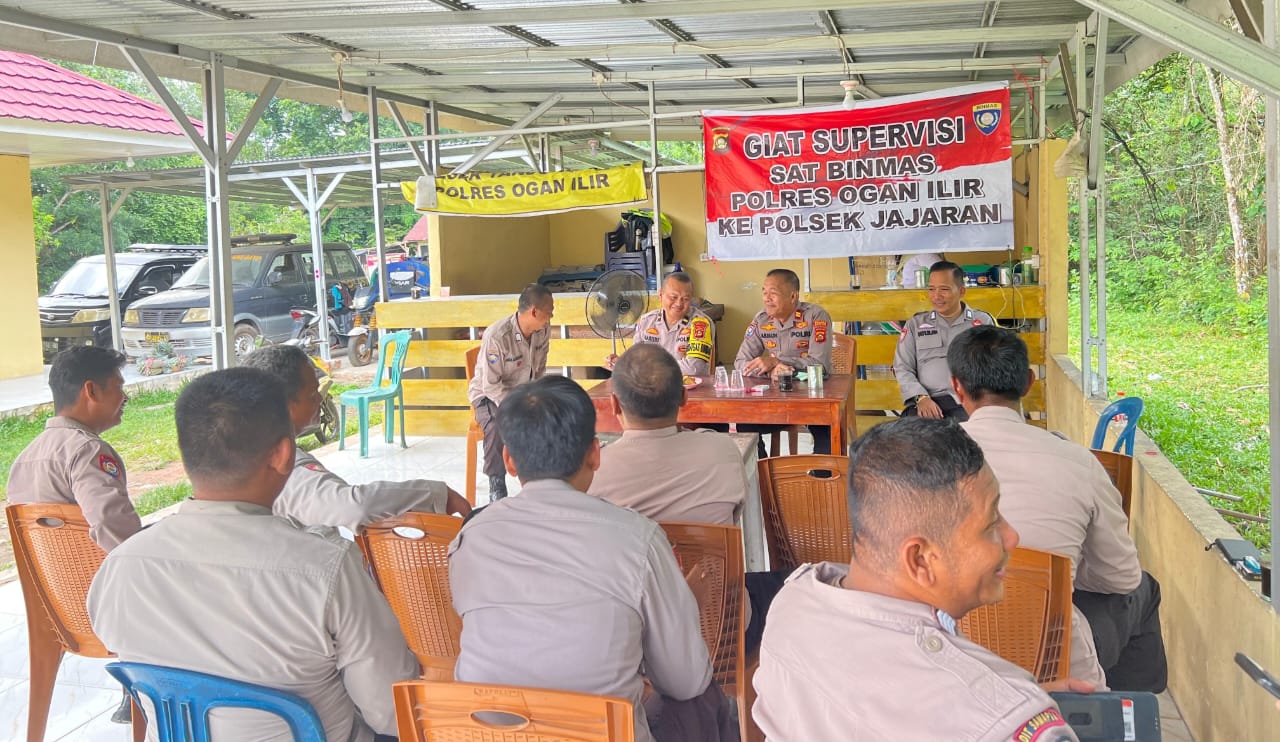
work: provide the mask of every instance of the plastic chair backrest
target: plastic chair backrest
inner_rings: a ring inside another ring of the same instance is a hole
[[[47,613],[46,617],[28,616],[28,622],[38,619],[50,622],[65,651],[82,656],[104,658],[113,656],[93,632],[85,604],[90,585],[106,555],[90,537],[88,524],[79,506],[67,504],[14,504],[6,507],[6,515],[23,593],[36,595]]]
[[[634,721],[632,702],[622,698],[565,691],[498,685],[413,680],[396,683],[393,687],[399,742],[511,742],[634,742]]]
[[[1124,397],[1113,402],[1104,409],[1100,416],[1090,445],[1090,449],[1103,449],[1109,424],[1113,418],[1122,414],[1127,416],[1126,424],[1118,436],[1112,450],[1119,452],[1123,446],[1125,455],[1132,456],[1134,447],[1137,425],[1144,408],[1144,401],[1138,397]]]
[[[706,594],[700,609],[700,630],[707,644],[715,678],[727,696],[736,695],[745,662],[744,563],[741,530],[737,527],[697,523],[664,522],[660,524],[672,546],[682,572],[687,573],[696,566],[701,568]]]
[[[384,368],[388,366],[387,357],[389,350],[393,354],[389,366],[389,383],[392,388],[397,387],[400,383],[404,365],[412,336],[412,330],[401,330],[396,332],[384,334],[380,340],[378,365],[377,374],[373,383],[374,388],[382,386]]]
[[[852,532],[848,514],[847,487],[848,457],[829,455],[799,455],[761,459],[758,464],[761,498],[771,569],[790,571],[803,564],[825,561],[849,563],[852,553]],[[809,471],[830,471],[830,478],[812,477]]]
[[[1127,518],[1130,516],[1132,497],[1133,457],[1119,452],[1093,449],[1092,453],[1098,460],[1111,479],[1121,496],[1122,508]]]
[[[856,338],[840,333],[833,333],[833,344],[831,360],[833,374],[847,375],[852,374],[856,365]]]
[[[140,695],[151,699],[159,742],[210,742],[208,714],[211,709],[226,707],[260,710],[280,717],[287,723],[296,742],[325,742],[324,728],[320,719],[310,704],[296,695],[266,687],[182,669],[128,662],[112,662],[105,669],[128,690],[140,706]]]
[[[453,608],[449,579],[448,546],[460,531],[462,519],[449,515],[431,514],[409,511],[398,517],[370,524],[361,529],[356,539],[374,578],[398,619],[408,645],[425,669],[448,670],[447,678],[452,678],[452,669],[460,651],[461,620]]]
[[[465,356],[465,378],[469,385],[474,376],[481,347],[477,346],[467,350]]]
[[[1006,571],[1004,600],[975,609],[957,623],[962,634],[1001,657],[1027,670],[1041,683],[1065,679],[1069,675],[1072,605],[1072,580],[1070,559],[1063,555],[1018,546],[1011,555]]]

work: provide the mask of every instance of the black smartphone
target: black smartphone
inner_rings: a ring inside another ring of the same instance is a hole
[[[1280,698],[1280,683],[1244,653],[1235,653],[1235,662],[1259,685],[1276,698]]]

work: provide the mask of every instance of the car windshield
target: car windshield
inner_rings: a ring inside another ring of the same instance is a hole
[[[48,296],[79,296],[104,298],[108,296],[107,277],[105,262],[82,260],[72,266],[55,284],[49,292]],[[116,264],[118,294],[123,295],[133,278],[142,266],[130,264]]]
[[[234,285],[253,285],[257,279],[259,267],[262,261],[262,256],[253,254],[232,254],[232,281]],[[210,284],[210,259],[206,257],[198,261],[189,269],[174,283],[172,288],[207,288]]]

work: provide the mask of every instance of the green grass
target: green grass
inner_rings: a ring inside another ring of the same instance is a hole
[[[192,488],[189,482],[183,481],[156,486],[139,497],[135,502],[135,507],[140,516],[144,516],[189,498],[192,493]]]
[[[1269,450],[1266,328],[1238,332],[1190,323],[1153,312],[1112,308],[1108,312],[1108,393],[1113,400],[1119,392],[1143,398],[1146,406],[1139,427],[1150,436],[1192,485],[1244,497],[1242,504],[1210,500],[1216,506],[1262,516],[1269,515]],[[1264,550],[1269,548],[1270,530],[1266,524],[1228,519],[1240,532]],[[1079,338],[1072,337],[1072,356],[1079,361]],[[1072,306],[1072,329],[1078,328],[1078,306]]]

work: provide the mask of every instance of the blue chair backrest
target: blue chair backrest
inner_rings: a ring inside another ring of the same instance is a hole
[[[389,349],[393,353],[390,374],[390,383],[393,387],[399,384],[410,341],[412,337],[412,330],[403,330],[392,333],[385,333],[380,340],[379,349],[379,355],[375,380],[371,386],[375,388],[381,387],[383,383],[383,376],[387,366],[386,358]]]
[[[1100,417],[1091,442],[1091,449],[1102,449],[1104,444],[1108,426],[1112,419],[1121,414],[1127,416],[1126,424],[1119,435],[1112,450],[1118,452],[1124,447],[1124,454],[1133,456],[1133,451],[1137,425],[1144,408],[1144,401],[1138,397],[1124,397],[1113,402],[1105,408]]]
[[[106,666],[107,671],[126,688],[138,703],[140,694],[149,697],[154,707],[154,722],[160,742],[211,742],[208,727],[208,713],[212,708],[229,707],[260,710],[277,715],[287,723],[296,742],[326,742],[323,725],[311,705],[296,695],[261,686],[182,669],[127,662],[113,662]]]

